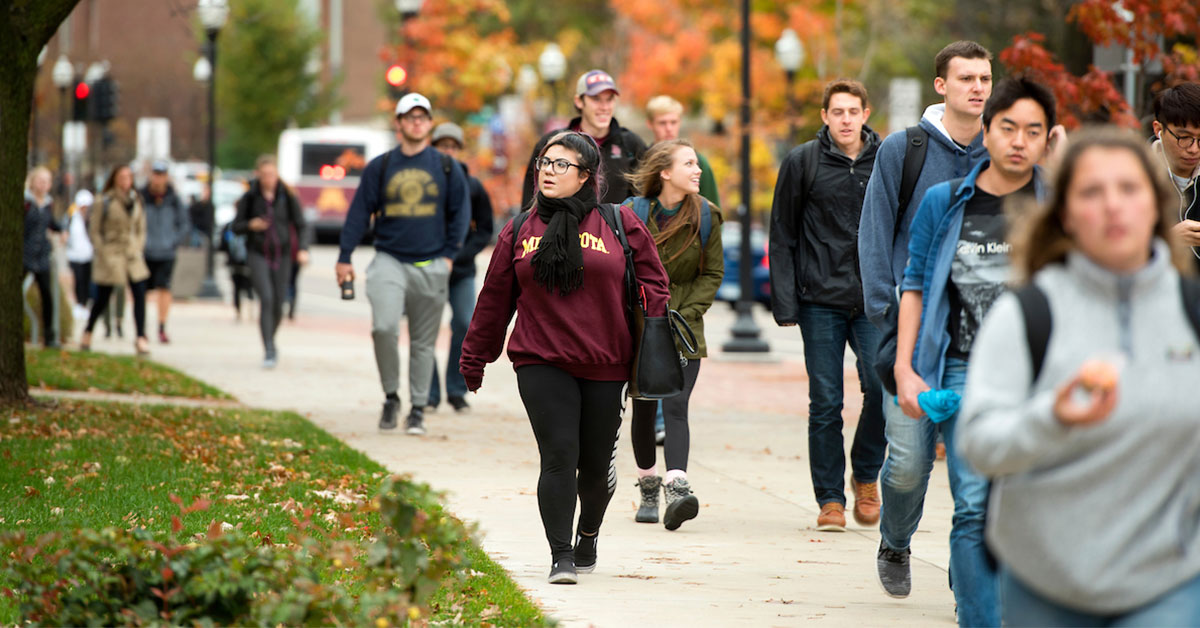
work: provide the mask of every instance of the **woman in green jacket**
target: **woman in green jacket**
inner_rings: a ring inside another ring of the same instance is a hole
[[[670,531],[698,514],[699,502],[690,489],[686,472],[689,447],[688,404],[700,367],[700,359],[707,355],[703,331],[703,316],[713,302],[724,273],[720,210],[699,195],[701,168],[694,148],[686,140],[671,140],[656,144],[647,152],[637,170],[627,176],[638,195],[624,201],[647,223],[670,281],[670,309],[678,310],[695,333],[698,342],[695,353],[679,347],[689,361],[684,369],[685,385],[682,393],[662,401],[666,433],[664,448],[666,475],[661,479],[657,472],[654,424],[658,401],[634,400],[631,434],[642,500],[636,518],[639,522],[658,523],[658,488],[663,487],[666,504],[663,523]]]

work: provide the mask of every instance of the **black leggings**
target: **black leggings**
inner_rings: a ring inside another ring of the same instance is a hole
[[[686,471],[690,445],[690,434],[688,422],[689,400],[698,376],[700,359],[693,359],[684,368],[684,390],[678,395],[662,400],[665,431],[664,455],[667,469]],[[631,427],[631,436],[636,464],[641,469],[653,469],[656,464],[655,439],[655,423],[658,401],[634,400]]]
[[[26,269],[25,272],[33,275],[39,292],[42,326],[41,333],[44,345],[49,345],[55,341],[53,322],[54,306],[51,288],[51,279],[50,270],[38,272]]]
[[[145,324],[147,280],[136,282],[130,281],[129,285],[133,295],[133,305],[135,325],[138,338],[145,338]],[[93,303],[86,328],[87,333],[91,333],[97,321],[105,312],[109,304],[110,298],[117,286],[96,284],[97,291],[96,299]]]
[[[621,420],[623,381],[599,381],[576,378],[558,367],[546,365],[528,365],[516,369],[519,392],[528,413],[540,454],[541,468],[537,489],[539,508],[553,560],[572,555],[573,550],[572,527],[577,496],[580,504],[579,530],[589,533],[598,533],[606,509],[615,487],[615,447]]]
[[[70,262],[69,264],[73,274],[74,280],[74,290],[76,303],[81,306],[85,306],[90,302],[92,285],[91,278],[92,266],[92,262]]]

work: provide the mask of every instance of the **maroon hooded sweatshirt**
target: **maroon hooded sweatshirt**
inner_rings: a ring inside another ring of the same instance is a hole
[[[485,365],[499,358],[513,313],[517,313],[516,323],[508,343],[508,356],[515,368],[537,364],[557,366],[577,378],[604,381],[623,381],[629,378],[635,348],[625,309],[624,254],[619,240],[598,211],[592,210],[579,222],[584,268],[583,287],[563,297],[534,281],[531,261],[547,225],[535,214],[524,221],[514,247],[511,221],[501,230],[462,348],[460,370],[470,391],[480,389]],[[620,208],[637,275],[644,292],[649,316],[665,316],[669,297],[668,279],[649,231],[629,208]]]

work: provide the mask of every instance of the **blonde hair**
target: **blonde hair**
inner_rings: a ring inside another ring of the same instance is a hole
[[[53,183],[53,175],[49,168],[40,165],[31,169],[27,174],[25,181],[25,190],[30,190],[34,177],[40,174],[45,174]]]
[[[646,110],[647,118],[652,121],[659,116],[671,113],[677,113],[682,114],[684,107],[681,103],[670,96],[666,95],[660,95],[650,99],[646,106]]]
[[[1178,196],[1163,167],[1158,167],[1148,145],[1132,131],[1111,127],[1091,127],[1072,135],[1068,149],[1057,169],[1052,173],[1048,187],[1050,196],[1042,203],[1030,201],[1016,206],[1010,214],[1011,227],[1009,240],[1012,245],[1010,258],[1018,283],[1026,283],[1040,270],[1050,264],[1064,262],[1068,253],[1077,247],[1064,228],[1067,194],[1082,155],[1095,148],[1126,150],[1136,156],[1141,167],[1151,181],[1159,214],[1154,235],[1165,240],[1170,247],[1172,263],[1181,274],[1192,274],[1194,269],[1189,248],[1169,233],[1177,220],[1175,213]]]
[[[266,165],[276,166],[278,168],[276,156],[273,154],[262,154],[256,159],[255,166],[256,171]]]

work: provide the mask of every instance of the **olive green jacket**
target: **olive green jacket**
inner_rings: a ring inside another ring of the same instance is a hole
[[[703,316],[712,304],[724,274],[724,255],[721,237],[722,215],[717,205],[710,203],[712,228],[703,257],[703,267],[701,267],[701,246],[699,234],[692,238],[692,229],[685,229],[658,247],[659,254],[670,281],[670,295],[669,308],[678,311],[688,323],[697,338],[697,351],[689,354],[682,345],[678,348],[690,359],[708,357],[703,325]],[[655,198],[651,203],[650,216],[647,227],[655,237],[660,232],[656,218],[663,207]],[[673,260],[669,259],[691,238],[686,251]]]

